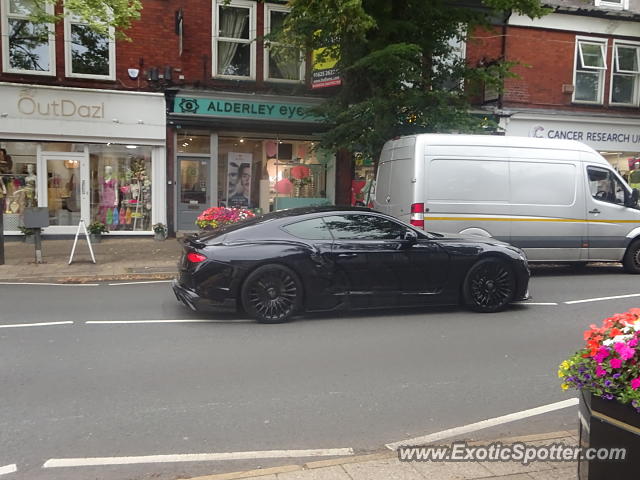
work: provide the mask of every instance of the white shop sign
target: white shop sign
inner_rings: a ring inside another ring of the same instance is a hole
[[[9,135],[13,134],[25,138],[33,137],[38,139],[53,138],[62,136],[83,139],[94,139],[115,138],[151,142],[164,143],[166,138],[165,102],[162,94],[139,92],[125,92],[91,89],[48,87],[0,83],[0,131]]]
[[[640,151],[640,121],[633,119],[615,119],[610,123],[597,122],[581,119],[573,119],[566,121],[549,120],[541,118],[509,118],[506,122],[506,136],[523,136],[535,138],[560,139],[576,140],[586,144],[599,151],[613,151],[636,152]]]

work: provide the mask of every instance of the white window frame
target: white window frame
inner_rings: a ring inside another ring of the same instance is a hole
[[[55,37],[55,26],[52,24],[46,24],[49,34],[49,62],[50,60],[49,70],[45,71],[39,71],[19,69],[10,67],[9,41],[8,31],[9,33],[9,19],[19,19],[28,20],[27,15],[19,14],[9,13],[9,0],[1,0],[1,8],[2,52],[3,61],[2,62],[2,70],[7,73],[15,73],[33,75],[56,76]],[[45,9],[48,14],[54,14],[53,5],[46,4]]]
[[[578,58],[584,66],[582,51],[580,47],[580,43],[596,44],[601,47],[603,58],[603,67],[585,67],[581,70],[592,71],[599,74],[598,91],[598,97],[596,101],[576,100],[577,86],[574,90],[572,100],[573,103],[583,104],[600,105],[604,104],[604,85],[605,77],[604,73],[607,69],[608,40],[600,38],[576,36],[575,47],[575,53],[573,69],[573,86],[577,85],[576,81],[578,72]]]
[[[256,58],[256,32],[257,28],[256,15],[257,6],[255,1],[241,0],[232,0],[227,4],[222,0],[212,0],[212,63],[211,70],[213,78],[240,80],[255,80],[257,63]],[[218,41],[227,41],[250,45],[250,76],[227,75],[217,74],[218,56],[218,50],[217,45]],[[219,23],[219,10],[221,6],[244,8],[249,10],[249,40],[221,37],[218,34],[220,30]]]
[[[269,63],[270,53],[269,48],[265,43],[264,48],[264,54],[263,69],[265,81],[274,82],[296,84],[305,82],[305,75],[306,67],[304,58],[302,58],[299,71],[299,80],[293,80],[269,77]],[[274,11],[289,13],[290,9],[283,5],[269,4],[265,3],[264,13],[265,17],[264,23],[265,27],[265,36],[271,32],[271,12]]]
[[[64,33],[65,55],[65,76],[71,78],[99,79],[102,80],[115,80],[116,60],[115,29],[111,26],[108,33],[109,37],[109,74],[105,75],[74,73],[72,70],[72,37],[71,30],[72,24],[87,25],[87,23],[82,21],[71,15],[66,15],[64,21]]]
[[[634,107],[638,106],[638,102],[640,97],[640,42],[624,41],[614,40],[612,50],[612,64],[610,80],[609,104],[617,106],[629,106]],[[631,103],[613,102],[613,82],[615,74],[630,75],[635,75],[634,84],[634,93]],[[617,47],[631,47],[636,49],[638,71],[629,71],[618,69],[618,54]]]
[[[595,6],[604,8],[624,10],[629,10],[629,0],[611,1],[613,0],[595,0]]]

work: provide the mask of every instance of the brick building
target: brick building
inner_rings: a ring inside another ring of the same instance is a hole
[[[640,0],[559,0],[544,2],[555,9],[553,13],[536,20],[514,14],[508,17],[503,25],[487,30],[475,31],[467,46],[467,59],[471,64],[487,63],[500,58],[519,63],[513,70],[518,77],[506,79],[504,92],[499,95],[494,91],[485,90],[484,97],[478,103],[482,111],[496,115],[505,134],[536,137],[572,139],[582,141],[599,151],[623,174],[627,175],[640,155],[640,84]]]
[[[34,25],[27,17],[31,3],[14,0],[0,0],[0,190],[0,205],[6,234],[18,234],[24,209],[30,206],[49,207],[50,225],[45,234],[75,234],[79,220],[105,222],[115,234],[149,235],[155,222],[168,224],[171,230],[193,230],[196,214],[211,205],[245,206],[267,210],[348,200],[351,165],[348,158],[338,165],[333,152],[318,151],[314,146],[321,125],[306,111],[332,92],[330,78],[312,85],[309,55],[283,55],[271,50],[261,37],[280,25],[287,11],[282,1],[267,2],[233,0],[226,6],[221,0],[168,2],[161,0],[145,0],[141,18],[126,32],[131,42],[95,34],[73,18],[49,26]]]

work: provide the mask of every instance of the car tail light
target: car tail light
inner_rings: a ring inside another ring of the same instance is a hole
[[[194,263],[198,263],[202,262],[208,258],[204,255],[199,253],[193,252],[191,252],[187,254],[187,258],[189,262]]]
[[[411,215],[410,224],[417,227],[424,229],[424,203],[415,203],[411,205]]]

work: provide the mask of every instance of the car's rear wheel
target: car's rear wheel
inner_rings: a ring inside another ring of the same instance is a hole
[[[244,283],[241,292],[241,301],[245,312],[261,323],[279,323],[288,321],[302,307],[302,285],[297,275],[290,269],[281,265],[264,265],[251,272]]]
[[[640,274],[640,240],[636,240],[629,246],[623,260],[623,265],[626,272],[634,274]]]
[[[513,270],[505,261],[495,258],[484,258],[475,263],[468,272],[463,287],[463,299],[466,306],[475,311],[485,313],[496,312],[505,309],[514,298],[516,289],[516,283]]]

